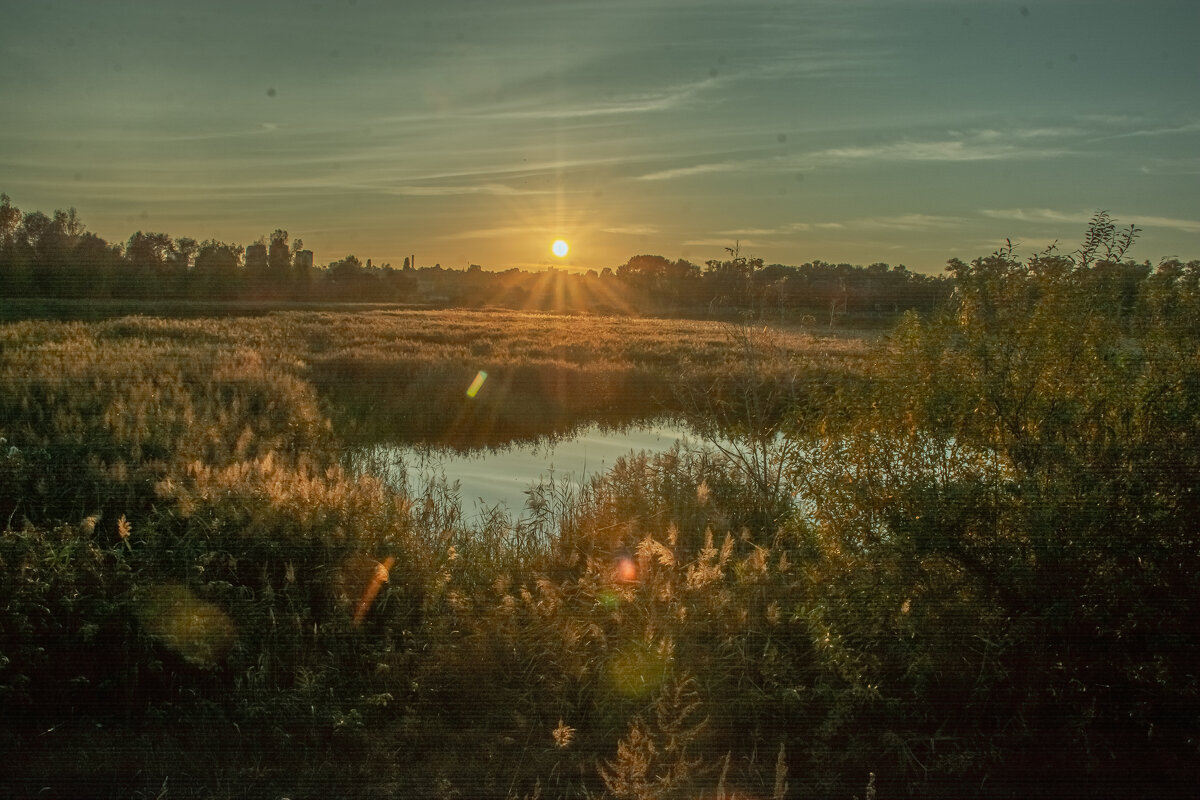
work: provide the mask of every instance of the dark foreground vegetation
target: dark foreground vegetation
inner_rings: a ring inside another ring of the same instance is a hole
[[[1191,797],[1200,776],[1200,650],[1194,624],[1200,609],[1200,262],[1139,265],[1123,260],[1133,232],[1120,233],[1101,214],[1078,252],[1019,258],[1010,251],[951,266],[954,300],[942,313],[906,317],[892,333],[866,343],[757,326],[468,313],[303,313],[193,321],[132,317],[92,323],[19,322],[0,328],[0,695],[4,790],[14,797],[893,797]],[[713,446],[626,459],[586,487],[534,495],[532,518],[464,521],[451,488],[435,483],[403,493],[343,467],[345,448],[365,437],[463,442],[526,435],[521,412],[553,426],[663,414],[690,420]],[[479,369],[490,374],[473,400],[463,393]]]

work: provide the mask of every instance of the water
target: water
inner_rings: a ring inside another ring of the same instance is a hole
[[[352,461],[358,469],[372,472],[413,496],[420,497],[431,480],[443,478],[448,486],[457,485],[457,494],[467,519],[479,519],[496,507],[504,508],[514,521],[531,517],[527,504],[531,487],[554,485],[556,489],[586,485],[594,477],[608,472],[619,458],[644,451],[653,454],[668,451],[678,444],[697,445],[696,437],[687,427],[665,423],[649,423],[621,430],[587,426],[566,437],[462,452],[444,448],[380,445],[361,450]],[[900,453],[892,443],[883,438],[876,444],[888,465],[883,474],[922,474],[940,485],[953,481],[961,470],[1003,481],[1008,474],[1002,462],[992,453],[975,451],[950,442]],[[841,455],[837,446],[823,450],[811,446],[785,448],[776,454],[799,463],[808,460],[839,462]],[[792,500],[806,517],[815,520],[815,509],[797,494]]]
[[[429,479],[444,476],[448,484],[458,483],[463,509],[470,515],[472,508],[479,515],[499,505],[518,516],[524,510],[531,487],[553,482],[557,485],[584,485],[593,477],[607,472],[620,457],[639,452],[664,452],[690,438],[685,428],[668,424],[650,424],[623,430],[607,430],[594,425],[582,428],[572,436],[496,449],[482,449],[464,453],[434,448],[379,446],[364,451],[358,461],[396,486],[419,490]]]

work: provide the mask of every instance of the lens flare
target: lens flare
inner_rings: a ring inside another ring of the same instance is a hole
[[[372,575],[365,588],[356,608],[352,622],[356,626],[360,625],[372,606],[376,597],[383,585],[389,581],[390,571],[395,562],[394,557],[388,556],[383,563],[376,563]]]
[[[623,557],[616,562],[615,569],[616,577],[618,581],[629,583],[637,580],[637,565],[631,558]]]
[[[471,398],[475,397],[482,387],[487,377],[487,372],[480,370],[475,377],[466,392],[467,396]]]
[[[237,637],[237,631],[232,621],[219,606],[196,597],[187,587],[176,584],[164,584],[147,588],[136,601],[134,612],[144,630],[167,647],[195,666],[208,669],[218,666],[232,647]]]
[[[607,664],[607,676],[613,688],[623,695],[630,698],[644,697],[653,693],[663,681],[669,668],[669,653],[662,648],[639,642],[629,644],[615,652]]]

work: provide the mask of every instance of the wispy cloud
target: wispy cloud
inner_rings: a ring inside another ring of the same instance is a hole
[[[477,229],[449,233],[439,238],[452,240],[465,239],[483,239],[502,238],[516,235],[537,234],[548,235],[553,231],[545,226],[505,226],[500,227]]]
[[[1061,211],[1050,209],[1031,209],[1013,208],[1011,209],[982,209],[979,213],[990,218],[1013,220],[1026,223],[1045,224],[1067,223],[1085,225],[1091,220],[1095,212],[1081,211]],[[1200,220],[1164,217],[1153,215],[1145,215],[1113,213],[1112,218],[1122,225],[1134,224],[1141,228],[1166,228],[1186,233],[1200,233]]]
[[[1200,119],[1186,123],[1175,125],[1165,125],[1150,127],[1144,127],[1133,130],[1110,134],[1090,139],[1089,142],[1095,142],[1131,138],[1156,137],[1200,132]]]
[[[739,238],[755,236],[769,236],[778,235],[782,233],[788,232],[788,228],[748,228],[725,231],[721,231],[719,235]]]
[[[742,229],[723,232],[723,234],[732,236],[737,235],[783,236],[816,230],[830,231],[848,229],[858,230],[921,231],[951,228],[963,224],[965,220],[959,217],[933,215],[917,213],[848,219],[840,221],[806,222],[795,222],[769,229]]]
[[[979,213],[990,218],[1047,224],[1058,223],[1087,223],[1091,218],[1093,212],[1064,212],[1051,209],[1035,209],[1012,208],[1008,209],[981,209]]]
[[[1025,141],[1037,139],[1074,137],[1085,133],[1081,128],[1070,126],[1044,126],[1040,127],[999,129],[982,129],[964,134],[956,133],[956,135],[977,139],[981,141]]]
[[[907,140],[867,145],[830,148],[803,155],[799,160],[802,166],[825,166],[862,163],[895,162],[965,162],[1022,159],[1039,159],[1065,155],[1071,151],[1063,147],[1032,147],[1024,145],[1021,138],[998,136],[992,131],[963,137],[921,141]]]
[[[943,216],[914,213],[856,219],[847,223],[852,226],[899,231],[919,231],[935,229],[941,229],[958,226],[964,222],[963,218],[948,216]]]
[[[1121,220],[1128,220],[1133,224],[1145,228],[1167,228],[1186,233],[1200,233],[1200,219],[1185,219],[1154,216],[1124,215],[1117,218]]]
[[[756,162],[740,161],[725,161],[701,164],[685,167],[675,168],[657,171],[637,176],[636,180],[647,181],[661,181],[670,180],[698,175],[733,171],[737,169],[751,166]]]
[[[1069,127],[1036,127],[1005,130],[985,129],[966,132],[950,131],[940,138],[914,139],[826,148],[792,155],[747,155],[658,170],[636,176],[640,181],[666,181],[702,175],[738,171],[765,171],[796,170],[858,166],[884,163],[967,162],[1050,158],[1075,153],[1065,142],[1079,136],[1080,130]]]
[[[641,114],[675,109],[695,101],[701,93],[720,83],[716,78],[707,78],[702,80],[678,85],[655,91],[627,95],[604,102],[577,103],[573,104],[549,103],[539,99],[537,107],[493,108],[463,114],[464,119],[521,120],[562,119]]]
[[[729,248],[735,243],[729,238],[714,238],[705,238],[687,240],[682,244],[690,246]],[[742,239],[737,242],[741,249],[752,248],[765,246],[768,243],[758,240]]]
[[[632,224],[626,225],[603,228],[602,232],[611,234],[637,236],[653,235],[659,233],[659,227],[645,224]]]
[[[456,186],[448,185],[438,186],[432,185],[426,186],[410,185],[387,187],[375,187],[382,193],[402,196],[429,197],[473,195],[502,196],[516,196],[533,195],[553,193],[553,190],[541,190],[521,189],[501,184],[486,184],[482,185],[464,185]]]
[[[1185,175],[1195,175],[1200,174],[1200,158],[1154,158],[1149,160],[1139,168],[1139,172],[1145,175],[1168,175],[1172,176]]]

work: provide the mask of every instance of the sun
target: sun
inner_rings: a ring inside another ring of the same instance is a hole
[[[554,241],[551,247],[551,250],[556,257],[563,258],[569,253],[569,245],[565,240],[559,239]]]

